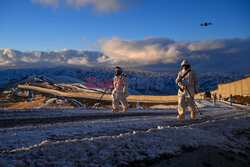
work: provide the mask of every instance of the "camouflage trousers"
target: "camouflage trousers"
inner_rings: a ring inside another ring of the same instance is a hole
[[[112,101],[112,105],[113,111],[119,111],[119,102],[121,102],[123,109],[123,111],[127,111],[129,107],[128,104],[127,100],[125,99],[114,99],[113,97]]]

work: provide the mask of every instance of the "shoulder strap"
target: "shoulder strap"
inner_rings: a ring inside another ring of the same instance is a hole
[[[185,73],[181,78],[177,83],[181,81],[180,80],[181,80],[192,70],[190,69],[186,72]],[[182,91],[180,92],[183,92],[183,88],[182,88],[177,84],[178,88]]]
[[[180,78],[182,79],[192,70],[190,69]]]

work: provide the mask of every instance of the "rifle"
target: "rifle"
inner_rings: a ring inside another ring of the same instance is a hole
[[[95,110],[97,106],[100,105],[102,97],[105,95],[103,94],[107,94],[106,93],[108,89],[108,87],[103,93],[100,98],[99,100],[100,101],[94,104],[94,108]]]
[[[199,115],[203,115],[202,114],[199,109],[194,100],[194,99],[193,95],[192,97],[187,87],[184,88],[187,90],[187,91],[192,100],[193,104],[194,102],[194,106],[195,106],[199,113]]]

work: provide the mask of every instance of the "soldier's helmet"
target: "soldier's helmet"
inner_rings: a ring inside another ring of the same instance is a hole
[[[115,67],[115,71],[116,69],[120,71],[121,72],[123,72],[123,69],[121,67],[117,66]]]
[[[191,66],[191,65],[187,60],[183,60],[181,64],[181,66]]]

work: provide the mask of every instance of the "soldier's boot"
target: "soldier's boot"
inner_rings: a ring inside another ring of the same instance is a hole
[[[177,119],[185,119],[185,115],[183,114],[179,115],[178,114]]]
[[[196,113],[197,112],[193,111],[191,113],[191,118],[194,119],[196,115]]]

